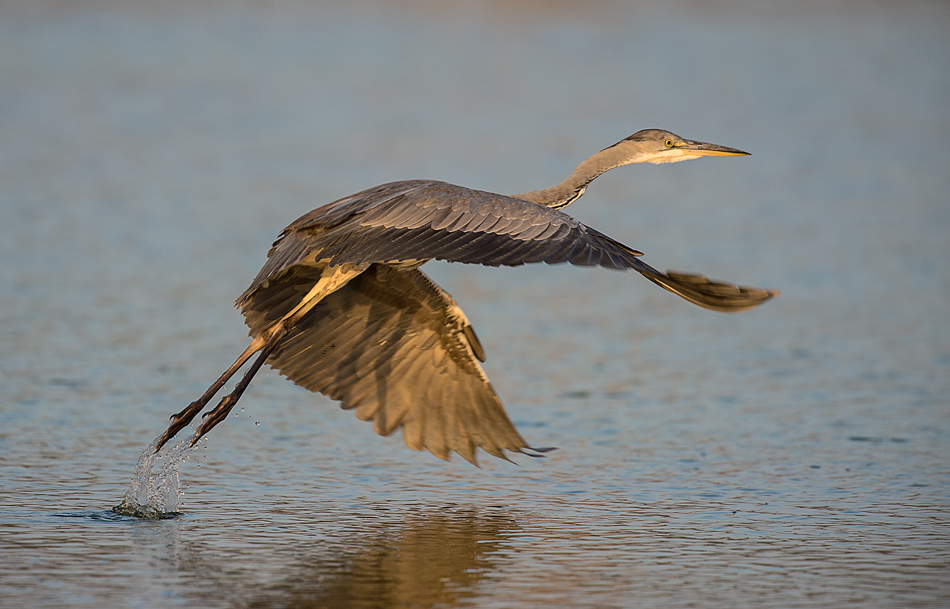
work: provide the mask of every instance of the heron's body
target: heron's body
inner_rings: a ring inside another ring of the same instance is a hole
[[[700,306],[729,313],[758,305],[778,292],[711,281],[700,275],[660,272],[639,260],[641,254],[557,210],[576,200],[596,176],[611,168],[634,162],[670,162],[707,154],[740,155],[741,151],[685,140],[664,131],[647,130],[630,137],[582,162],[568,180],[548,189],[508,197],[435,181],[419,180],[388,183],[354,194],[309,212],[283,230],[258,275],[237,301],[250,329],[252,344],[204,395],[176,416],[159,442],[160,447],[191,420],[235,372],[257,351],[262,351],[238,386],[208,415],[195,435],[195,441],[225,417],[265,361],[297,384],[333,398],[365,420],[373,420],[375,430],[385,436],[402,426],[406,445],[418,450],[425,448],[444,460],[452,450],[474,463],[476,447],[504,459],[504,451],[532,451],[514,428],[479,363],[486,356],[467,318],[452,298],[417,268],[432,259],[497,266],[545,262],[635,270],[658,285]]]

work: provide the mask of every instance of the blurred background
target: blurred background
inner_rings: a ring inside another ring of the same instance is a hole
[[[950,7],[945,2],[553,1],[278,2],[0,2],[0,599],[11,606],[508,606],[901,607],[950,605],[950,269]],[[141,450],[247,346],[246,329],[231,303],[250,283],[280,230],[307,210],[378,183],[428,177],[500,193],[524,192],[560,182],[585,157],[645,127],[750,151],[751,157],[626,167],[604,174],[568,212],[644,254],[650,264],[783,291],[781,299],[731,317],[698,309],[632,274],[557,266],[495,269],[431,263],[424,269],[460,302],[488,352],[486,371],[528,443],[560,448],[546,459],[482,460],[482,469],[413,451],[268,370],[182,469],[182,517],[153,523],[113,517]]]

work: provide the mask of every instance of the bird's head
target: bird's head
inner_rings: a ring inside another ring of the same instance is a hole
[[[740,150],[703,142],[684,139],[679,136],[668,131],[657,129],[648,129],[639,131],[614,145],[610,148],[621,148],[628,156],[627,162],[622,164],[648,162],[654,164],[670,163],[694,159],[703,156],[742,156],[750,154]]]

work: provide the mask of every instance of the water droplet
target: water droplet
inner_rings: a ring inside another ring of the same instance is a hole
[[[189,448],[187,441],[183,440],[173,447],[167,448],[156,454],[154,450],[157,439],[143,452],[136,465],[135,475],[123,501],[116,509],[121,513],[146,518],[165,518],[177,514],[179,507],[178,501],[180,490],[179,464],[188,458],[187,452]],[[160,472],[154,472],[157,461],[161,463]]]

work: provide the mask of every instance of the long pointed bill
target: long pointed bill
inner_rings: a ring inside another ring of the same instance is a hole
[[[751,154],[740,150],[726,147],[714,144],[696,141],[685,140],[683,145],[677,146],[678,149],[687,150],[698,156],[746,156]]]

